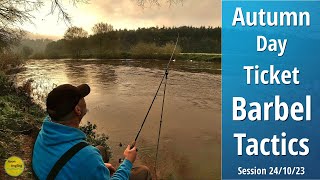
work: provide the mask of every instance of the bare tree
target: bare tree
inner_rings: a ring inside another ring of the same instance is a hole
[[[70,53],[72,53],[73,58],[80,58],[82,53],[82,51],[86,49],[86,39],[88,35],[88,34],[83,28],[77,27],[73,26],[75,27],[72,27],[68,28],[64,35],[64,38],[66,41],[67,48],[69,49]]]
[[[44,3],[50,1],[52,4],[50,13],[52,14],[56,12],[58,13],[58,20],[62,19],[66,24],[71,24],[71,18],[64,8],[64,2],[74,3],[73,5],[80,3],[85,3],[89,0],[0,0],[0,52],[9,47],[10,45],[18,43],[20,39],[24,34],[24,31],[20,28],[22,24],[27,22],[31,24],[34,17],[31,13],[38,10],[43,7]]]
[[[32,23],[33,16],[31,12],[38,10],[43,6],[44,2],[49,1],[52,3],[50,13],[52,14],[56,12],[58,13],[58,20],[62,19],[65,23],[71,25],[71,17],[64,7],[64,3],[72,3],[74,6],[79,3],[86,3],[91,0],[0,0],[0,51],[12,44],[17,43],[23,34],[23,30],[21,30],[20,25],[26,22]],[[153,5],[159,5],[164,2],[170,4],[182,2],[184,0],[134,0],[139,6],[144,7],[148,4]]]
[[[23,32],[19,27],[19,25],[27,21],[31,22],[32,17],[31,12],[38,9],[42,4],[42,3],[38,1],[20,0],[0,0],[0,51],[12,44],[13,44],[17,43],[23,34]]]
[[[161,6],[160,5],[163,3],[166,3],[170,5],[170,6],[174,4],[181,3],[185,0],[166,0],[164,1],[166,2],[162,2],[165,0],[139,0],[135,0],[139,6],[143,8],[146,7],[147,4],[152,5],[150,6],[155,5]]]
[[[52,5],[51,6],[51,11],[50,13],[52,14],[57,11],[58,13],[58,17],[59,21],[61,19],[67,24],[71,24],[71,17],[68,12],[64,9],[64,1],[68,1],[68,2],[73,4],[73,6],[75,6],[80,3],[87,3],[91,0],[50,0]],[[40,1],[44,1],[46,0],[42,0]]]
[[[102,43],[103,35],[108,32],[113,31],[113,26],[111,24],[100,22],[102,23],[98,23],[93,26],[92,30],[97,37],[99,41],[99,51],[101,55],[102,52]]]
[[[68,28],[64,35],[64,39],[69,40],[73,40],[82,38],[86,38],[88,36],[88,32],[86,32],[83,28],[74,26],[69,28]]]
[[[113,27],[112,25],[107,23],[101,23],[103,22],[95,24],[93,28],[92,27],[92,31],[95,33],[93,34],[103,34],[108,32],[113,31]]]

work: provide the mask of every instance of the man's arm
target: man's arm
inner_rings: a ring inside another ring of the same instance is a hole
[[[137,154],[136,146],[131,149],[129,144],[124,152],[124,154],[125,160],[121,164],[117,170],[113,175],[111,178],[113,180],[127,179],[128,180],[130,176],[132,166],[136,158]]]
[[[79,170],[86,172],[86,177],[87,175],[89,179],[101,180],[99,179],[110,180],[108,179],[115,180],[128,180],[130,176],[132,166],[137,154],[136,147],[135,147],[131,149],[130,148],[129,144],[128,146],[124,152],[124,155],[125,159],[121,165],[119,167],[112,177],[110,177],[110,172],[104,163],[98,149],[93,147],[94,146],[88,146],[82,150],[86,151],[88,152],[83,152],[82,156],[83,155],[86,155],[81,157],[80,153],[76,154],[82,159],[81,162],[85,163],[83,164],[78,166],[83,167]]]
[[[117,170],[113,175],[111,178],[111,180],[125,180],[123,179],[127,180],[129,179],[132,167],[132,163],[129,160],[125,159],[121,164]]]

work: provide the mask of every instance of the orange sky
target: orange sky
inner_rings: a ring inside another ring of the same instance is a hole
[[[221,0],[184,0],[182,4],[177,4],[170,7],[166,2],[166,0],[160,0],[161,6],[148,6],[144,8],[139,7],[134,0],[90,0],[88,4],[79,4],[75,7],[67,0],[62,2],[66,10],[68,11],[72,18],[72,25],[82,27],[90,33],[93,25],[99,22],[104,22],[112,24],[115,29],[137,29],[138,27],[163,26],[181,26],[185,25],[200,26],[221,26]],[[68,26],[62,21],[58,21],[57,15],[48,15],[51,5],[50,1],[46,1],[45,5],[38,11],[34,12],[35,19],[33,20],[34,24],[28,23],[24,24],[22,28],[32,33],[50,36],[62,37]]]

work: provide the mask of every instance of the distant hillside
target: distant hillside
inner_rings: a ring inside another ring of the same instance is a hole
[[[22,39],[19,45],[20,46],[15,46],[12,48],[14,52],[20,55],[25,58],[29,58],[31,56],[39,57],[39,56],[43,57],[46,47],[49,43],[53,42],[53,40],[45,39]]]
[[[30,39],[34,40],[39,39],[43,39],[56,40],[61,39],[61,36],[55,36],[42,34],[38,34],[30,32],[26,32],[26,38],[24,39]]]
[[[53,41],[52,40],[46,39],[38,39],[34,40],[30,39],[23,39],[21,42],[21,46],[27,46],[31,48],[32,48],[34,53],[43,53],[46,48],[47,44],[48,44]]]

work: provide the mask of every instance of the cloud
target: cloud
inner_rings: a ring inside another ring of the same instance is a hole
[[[221,26],[221,1],[215,0],[203,0],[199,1],[193,0],[184,0],[182,4],[178,3],[171,6],[166,3],[162,3],[161,7],[157,6],[147,7],[143,9],[137,5],[137,3],[133,0],[98,0],[93,3],[92,1],[91,6],[96,6],[94,14],[98,14],[102,17],[104,17],[108,20],[114,22],[120,26],[125,27],[129,25],[118,23],[123,20],[132,22],[131,26],[135,26],[135,28],[140,25],[144,25],[144,23],[162,26],[162,25],[169,26],[189,25],[200,26],[204,25],[207,26]]]
[[[181,26],[185,25],[190,26],[221,26],[221,0],[183,0],[183,3],[179,3],[169,6],[166,0],[161,0],[161,5],[159,6],[155,5],[142,8],[137,4],[136,0],[90,0],[89,4],[79,4],[75,7],[66,4],[66,8],[72,17],[73,21],[73,25],[82,27],[90,32],[93,25],[99,22],[106,22],[112,24],[117,29],[136,29],[140,27],[163,26]],[[44,12],[39,12],[34,16],[38,17],[35,21],[36,26],[30,29],[29,25],[29,31],[41,34],[57,35],[62,36],[64,31],[68,28],[63,22],[57,23],[57,19],[56,16],[45,16],[50,9],[50,5],[46,5],[48,10]],[[46,20],[42,20],[44,16]]]

